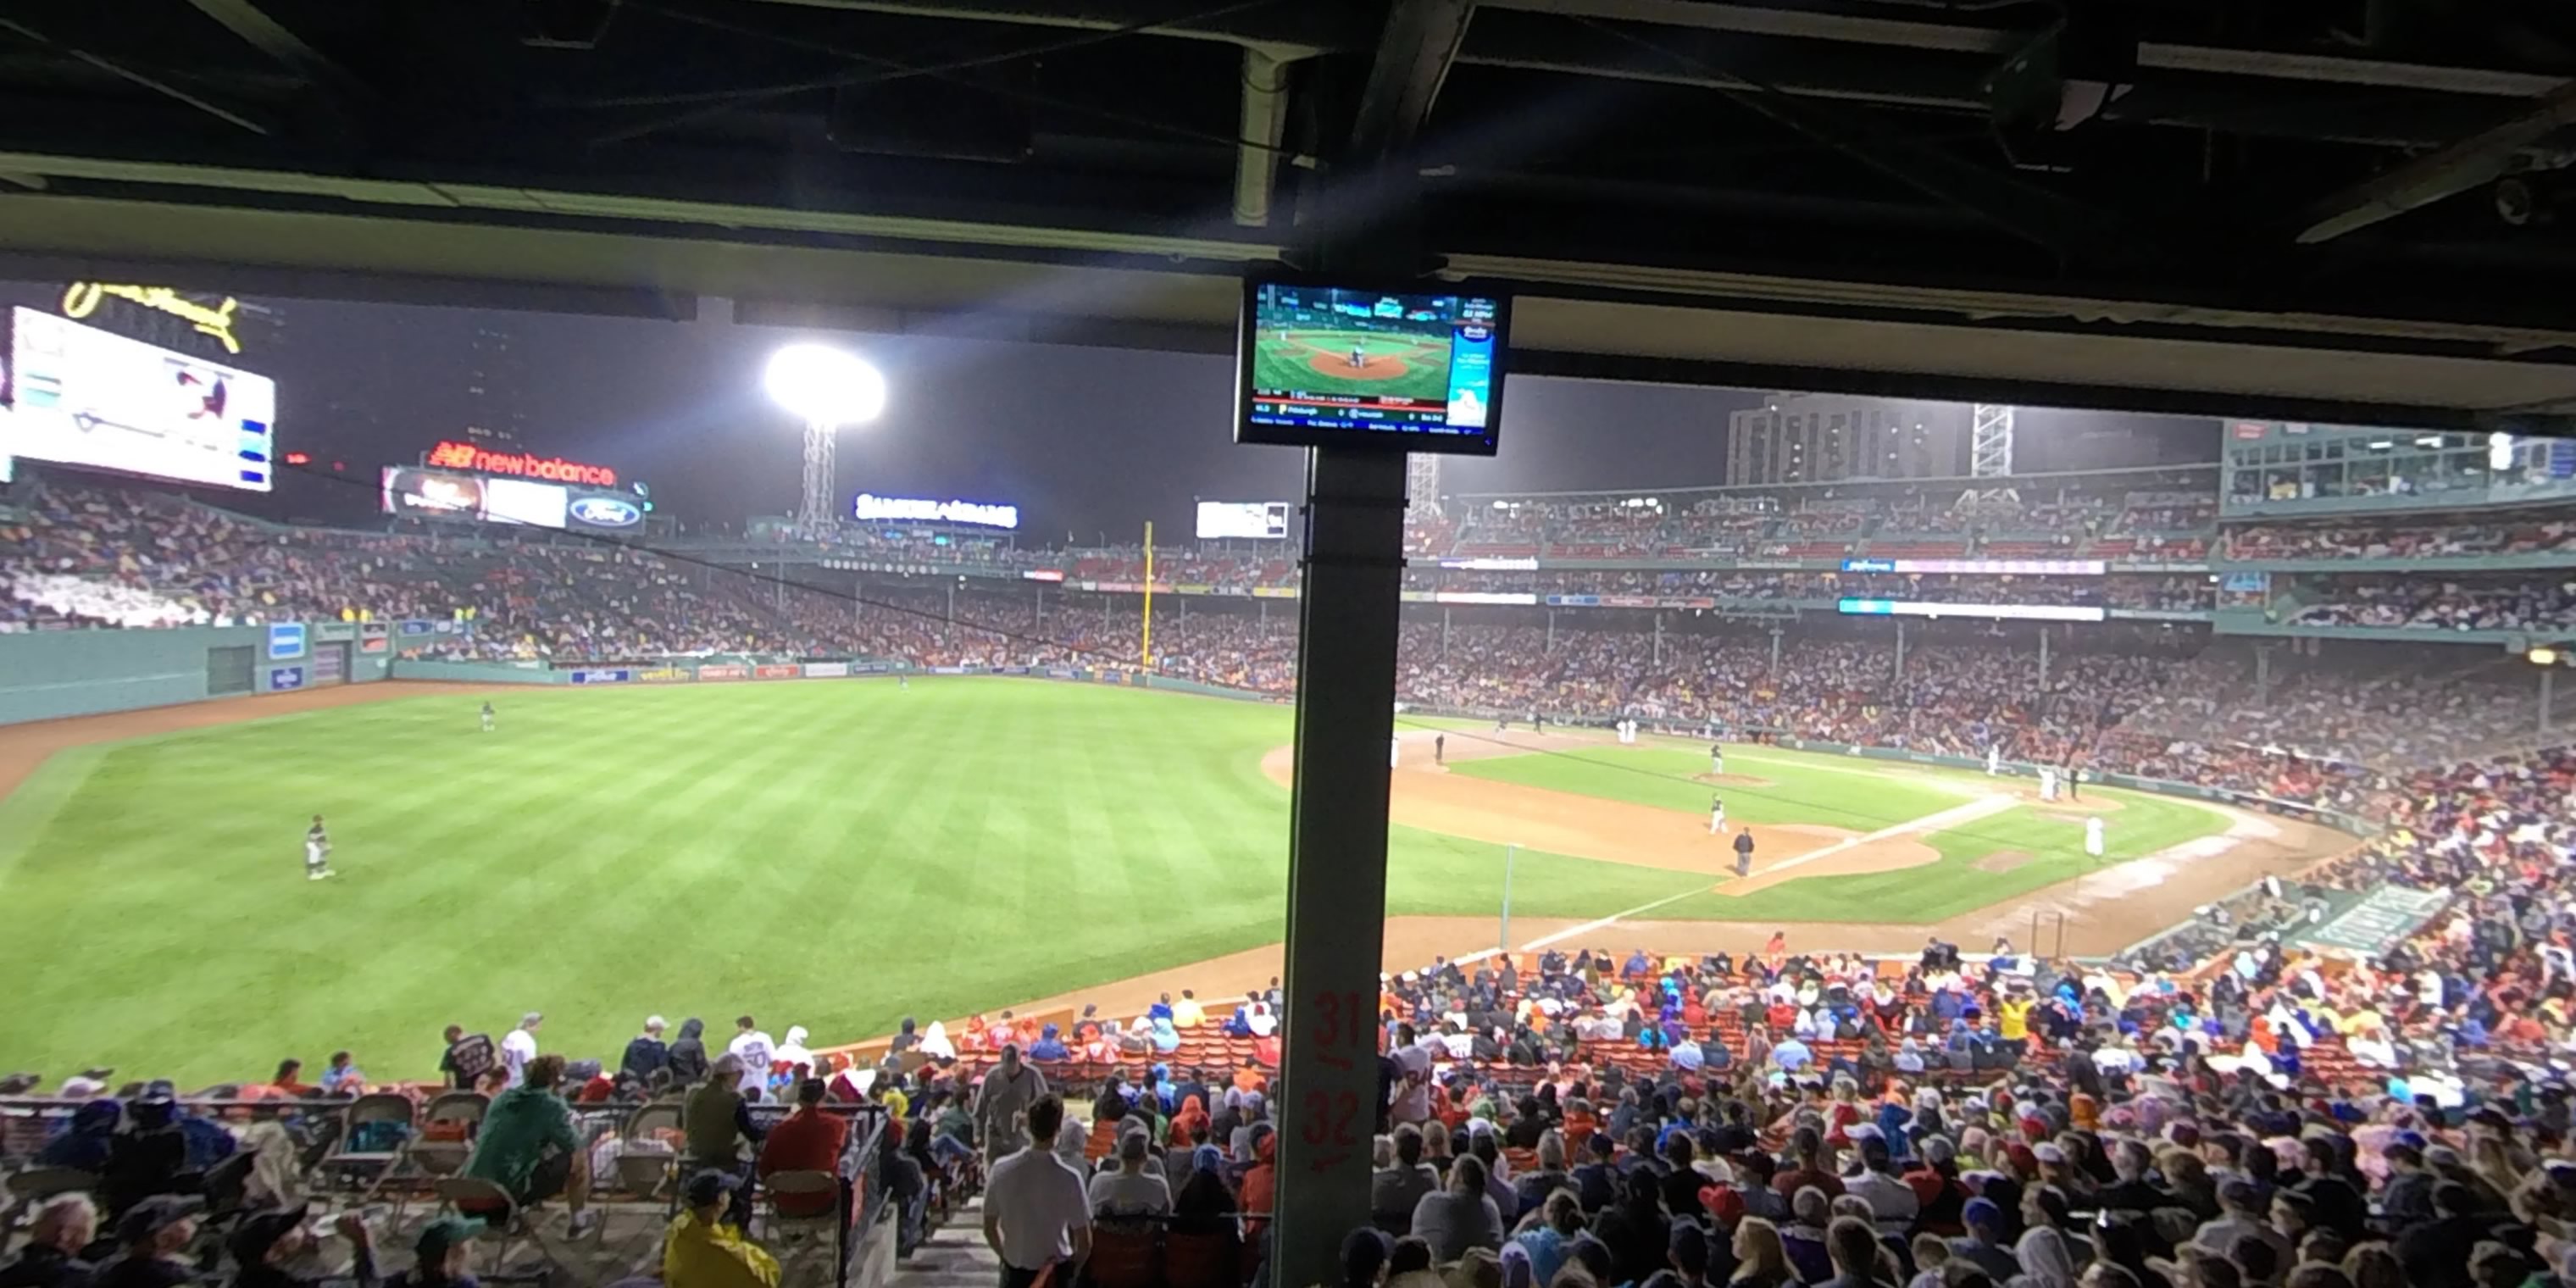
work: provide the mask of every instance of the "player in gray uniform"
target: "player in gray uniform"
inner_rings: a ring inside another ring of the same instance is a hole
[[[316,813],[305,837],[305,858],[308,880],[318,880],[334,875],[327,863],[331,845],[325,829],[323,817]]]
[[[495,709],[491,702],[487,700],[481,707],[480,714],[480,724],[483,732],[494,732],[496,715]]]

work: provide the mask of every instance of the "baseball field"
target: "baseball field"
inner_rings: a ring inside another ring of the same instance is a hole
[[[1417,334],[1356,330],[1264,327],[1256,335],[1254,386],[1259,389],[1342,395],[1368,395],[1443,402],[1448,394],[1450,343],[1447,333]],[[1352,358],[1356,351],[1362,360],[1354,366]]]
[[[0,1043],[0,1065],[53,1071],[102,1063],[199,1084],[264,1076],[278,1059],[348,1049],[377,1078],[423,1074],[448,1022],[498,1032],[530,1008],[549,1014],[548,1048],[611,1053],[646,1013],[808,1026],[816,1046],[887,1031],[900,1016],[949,1017],[1070,994],[1121,1006],[1192,980],[1208,996],[1275,973],[1286,864],[1290,711],[1282,706],[1033,680],[947,678],[498,692],[498,729],[477,728],[484,691],[390,684],[0,729],[0,762],[34,766],[0,803],[0,906],[8,910],[16,987]],[[1407,720],[1394,779],[1387,939],[1391,962],[1493,947],[1509,860],[1514,946],[1749,948],[1785,922],[1811,947],[1895,950],[2026,922],[2034,908],[2073,918],[2075,951],[2108,951],[2257,876],[2311,862],[2335,835],[2200,804],[2087,788],[2082,802],[2036,803],[2027,780],[1740,746],[1712,778],[1704,746]],[[1750,879],[1706,825],[1712,795],[1759,841]],[[306,881],[300,839],[311,814],[327,817],[337,877]],[[2084,815],[2108,820],[2105,859],[2082,853]]]

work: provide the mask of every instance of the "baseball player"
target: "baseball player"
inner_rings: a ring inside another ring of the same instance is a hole
[[[1445,734],[1436,734],[1434,743],[1435,757],[1435,765],[1445,764]]]
[[[480,711],[480,723],[482,731],[488,733],[494,731],[496,714],[493,704],[488,700],[482,704]]]
[[[2104,856],[2105,846],[2105,820],[2099,815],[2094,815],[2087,818],[2085,824],[2085,849],[2088,856],[2098,860]]]
[[[1986,757],[1986,772],[1989,777],[1998,776],[2000,767],[2000,743],[1992,743],[1989,747]]]
[[[1738,833],[1733,843],[1736,859],[1735,872],[1738,877],[1748,877],[1755,844],[1748,825]]]
[[[1364,344],[1354,341],[1349,358],[1349,365],[1354,369],[1364,368],[1366,364],[1366,358]]]
[[[1400,750],[1400,737],[1391,734],[1390,741],[1390,755],[1389,759],[1390,769],[1394,769],[1399,766]]]
[[[321,880],[334,874],[327,864],[331,847],[322,815],[315,814],[305,838],[305,858],[308,880]]]
[[[2052,767],[2042,766],[2038,771],[2039,791],[2040,799],[2045,802],[2053,802],[2057,799],[2058,791],[2057,771]]]
[[[1721,775],[1725,772],[1724,767],[1724,758],[1722,744],[1712,742],[1710,748],[1711,768],[1710,772],[1712,776]]]
[[[1724,832],[1726,824],[1726,816],[1722,798],[1713,797],[1709,833],[1716,836]]]
[[[2080,800],[2081,769],[2070,763],[2062,774],[2069,800]]]

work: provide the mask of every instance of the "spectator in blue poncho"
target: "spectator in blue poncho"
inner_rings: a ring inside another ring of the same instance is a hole
[[[123,1114],[121,1103],[111,1099],[88,1101],[75,1110],[67,1130],[46,1144],[37,1156],[38,1165],[69,1168],[95,1173],[103,1169],[107,1161],[110,1145]]]
[[[1062,1061],[1069,1058],[1070,1053],[1061,1039],[1059,1027],[1053,1023],[1044,1024],[1040,1037],[1031,1046],[1027,1056],[1031,1061],[1048,1062]]]

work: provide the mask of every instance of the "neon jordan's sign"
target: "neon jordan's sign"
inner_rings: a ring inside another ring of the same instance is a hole
[[[195,330],[218,340],[229,354],[240,354],[242,348],[233,330],[238,301],[228,296],[215,306],[200,304],[167,287],[93,282],[73,282],[66,290],[60,306],[65,317],[77,320],[91,317],[105,297],[121,298],[144,308],[173,315],[189,322]]]

